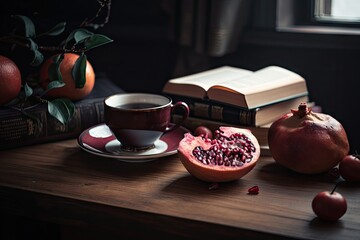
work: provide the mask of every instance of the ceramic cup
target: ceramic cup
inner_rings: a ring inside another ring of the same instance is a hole
[[[171,131],[178,127],[189,115],[189,108],[187,104],[183,102],[176,102],[174,105],[171,98],[157,94],[139,93],[120,93],[107,97],[104,101],[104,112],[105,122],[117,139],[120,141],[122,149],[128,151],[140,151],[147,150],[154,147],[154,143],[166,132]],[[183,117],[181,122],[174,124],[170,123],[172,114],[175,108],[182,108]]]

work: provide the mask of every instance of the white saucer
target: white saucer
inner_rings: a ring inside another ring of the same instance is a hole
[[[170,132],[164,134],[159,140],[154,143],[155,147],[148,150],[137,152],[133,152],[125,151],[121,149],[121,144],[115,137],[107,126],[106,124],[100,124],[84,130],[78,138],[78,143],[81,148],[89,153],[103,157],[115,158],[125,162],[145,162],[154,160],[161,157],[172,155],[177,153],[178,144],[184,136],[184,134],[189,131],[182,127],[180,127]]]

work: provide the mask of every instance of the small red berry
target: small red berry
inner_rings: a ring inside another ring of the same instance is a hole
[[[343,158],[339,165],[339,170],[340,174],[346,181],[353,182],[360,182],[360,155],[354,154],[356,155],[348,155]]]
[[[340,193],[336,192],[335,193],[336,184],[334,188],[331,192],[327,191],[324,191],[317,194],[314,198],[312,202],[312,208],[314,212],[320,219],[328,221],[335,221],[342,217],[346,212],[347,210],[347,204],[346,200]]]

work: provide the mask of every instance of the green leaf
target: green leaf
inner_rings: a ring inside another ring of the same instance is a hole
[[[49,100],[48,105],[48,110],[49,114],[56,118],[58,120],[63,124],[65,124],[69,122],[75,113],[75,107],[74,103],[70,100],[65,98],[60,98],[54,100],[50,102]]]
[[[85,29],[77,29],[76,31],[75,29],[74,36],[75,42],[77,43],[81,42],[86,39],[94,35],[95,34]]]
[[[59,88],[64,86],[66,85],[63,81],[59,81],[53,80],[55,81],[51,81],[47,86],[47,91],[55,88]]]
[[[80,28],[75,30],[70,33],[65,42],[65,47],[72,47],[68,45],[72,42],[75,45],[84,44],[85,50],[86,51],[90,50],[91,49],[108,43],[113,42],[113,40],[104,35],[99,34],[95,34],[85,29]]]
[[[113,40],[104,35],[98,34],[94,34],[85,40],[85,51],[87,51],[91,49],[108,43],[113,42]]]
[[[33,93],[33,89],[26,83],[25,82],[24,88],[25,92],[25,96],[28,97],[32,95]]]
[[[44,34],[44,35],[55,36],[56,36],[64,32],[66,26],[66,22],[60,22],[48,31],[45,33]]]
[[[65,41],[65,47],[70,47],[69,45],[70,43],[75,44],[81,42],[85,39],[93,35],[93,33],[85,29],[81,28],[80,29],[76,29],[74,30],[70,33]]]
[[[83,53],[82,53],[75,63],[72,70],[72,76],[75,81],[75,84],[76,88],[81,88],[85,85],[86,81],[86,70],[87,58],[85,54]]]
[[[43,62],[44,58],[43,54],[39,51],[38,52],[38,47],[37,43],[36,43],[30,38],[29,37],[30,45],[30,49],[33,53],[33,58],[31,63],[30,64],[30,65],[35,67],[40,65]]]
[[[37,50],[36,50],[34,51],[33,52],[34,56],[32,62],[31,61],[30,65],[35,67],[41,65],[42,61],[43,63],[44,58],[43,54]]]
[[[68,47],[68,44],[73,41],[74,41],[74,35],[76,31],[77,30],[73,30],[68,36],[65,41],[64,46],[67,47]]]
[[[64,58],[64,54],[65,55],[63,52],[62,54],[58,54],[52,57],[52,60],[55,62],[59,63],[59,65]]]
[[[62,75],[60,69],[60,65],[62,61],[64,58],[64,54],[60,54],[53,57],[53,61],[50,65],[48,69],[48,72],[50,81],[57,81],[62,82]]]
[[[25,32],[25,37],[31,38],[35,38],[36,37],[35,28],[33,21],[29,18],[25,16],[21,15],[14,15],[11,17],[22,20],[23,24],[24,22]]]
[[[38,44],[32,39],[30,38],[28,39],[30,43],[30,50],[34,51],[37,50],[38,50]]]

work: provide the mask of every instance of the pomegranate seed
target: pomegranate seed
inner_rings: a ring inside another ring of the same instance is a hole
[[[255,195],[259,193],[259,187],[256,185],[248,189],[248,194],[250,194]]]
[[[211,140],[211,147],[207,150],[202,149],[200,146],[194,148],[193,153],[197,160],[201,162],[206,165],[224,165],[226,166],[237,167],[241,166],[245,163],[251,162],[252,158],[252,153],[255,152],[255,148],[253,144],[249,138],[245,134],[236,133],[229,137],[227,137],[220,131],[215,131],[215,137],[217,138]],[[216,161],[212,161],[213,158]]]

